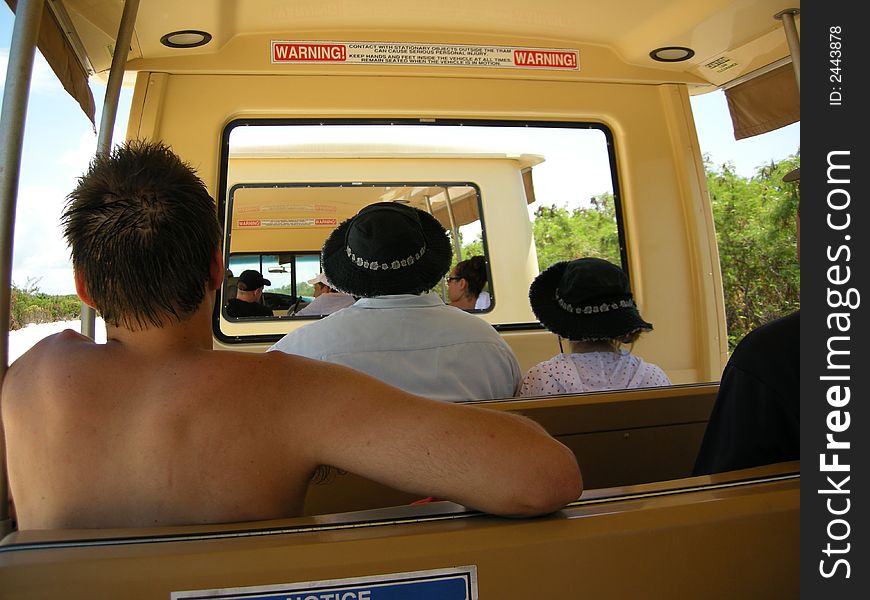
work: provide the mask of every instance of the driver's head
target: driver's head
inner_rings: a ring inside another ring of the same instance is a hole
[[[263,277],[259,271],[253,270],[245,270],[240,275],[237,285],[237,296],[241,299],[249,301],[258,301],[262,295],[264,285],[271,285],[271,282]]]

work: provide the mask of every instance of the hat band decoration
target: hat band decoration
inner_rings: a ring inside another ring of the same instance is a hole
[[[389,262],[380,262],[376,260],[370,260],[357,255],[350,246],[346,246],[346,253],[352,263],[359,267],[374,271],[383,270],[396,270],[410,266],[421,259],[426,251],[425,243],[422,248],[414,254],[402,259],[396,260]]]
[[[608,302],[604,302],[598,305],[575,306],[564,301],[559,295],[558,290],[555,293],[556,300],[560,307],[565,311],[577,314],[591,314],[604,313],[613,310],[617,310],[627,308],[633,308],[636,306],[633,299],[626,299],[618,301]]]

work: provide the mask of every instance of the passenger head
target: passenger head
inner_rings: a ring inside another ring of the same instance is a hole
[[[472,306],[487,282],[486,261],[483,256],[475,256],[465,260],[458,262],[451,272],[448,278],[448,297],[451,303],[459,302],[464,299],[470,301]]]
[[[324,273],[321,272],[315,277],[307,281],[308,284],[313,286],[313,295],[315,298],[325,293],[331,293],[333,288],[332,285],[326,277]]]
[[[643,331],[652,330],[652,325],[642,319],[635,305],[626,274],[622,269],[605,260],[597,258],[583,258],[556,263],[538,275],[531,285],[529,295],[533,312],[547,329],[573,342],[609,342],[614,345],[633,343]]]
[[[78,287],[101,314],[106,323],[135,330],[163,326],[171,322],[184,320],[198,308],[204,300],[208,284],[215,278],[219,281],[222,270],[216,276],[211,272],[222,237],[213,202],[204,184],[191,168],[162,143],[135,141],[115,148],[109,154],[95,157],[69,196],[61,220],[65,238],[70,247]]]
[[[241,273],[237,283],[237,298],[251,302],[258,302],[262,294],[264,285],[271,285],[271,281],[263,278],[262,274],[258,271],[254,270],[246,270]]]
[[[442,279],[450,266],[452,251],[446,231],[436,219],[427,213],[406,205],[390,202],[380,202],[365,207],[356,215],[340,224],[324,243],[322,254],[323,271],[327,278],[340,290],[359,297],[370,297],[393,294],[419,294],[435,287]]]

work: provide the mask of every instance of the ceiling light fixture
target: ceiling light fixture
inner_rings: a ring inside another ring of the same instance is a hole
[[[674,46],[668,46],[655,49],[649,54],[652,59],[661,62],[679,62],[687,60],[693,57],[695,53],[692,49],[686,47]]]
[[[207,32],[196,30],[181,30],[166,34],[160,38],[160,42],[164,45],[171,48],[193,48],[207,44],[213,37]]]

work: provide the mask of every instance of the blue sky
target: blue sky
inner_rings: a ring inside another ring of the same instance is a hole
[[[66,94],[41,56],[37,54],[28,108],[16,225],[12,280],[18,287],[32,283],[48,294],[75,293],[68,251],[62,237],[58,223],[65,196],[74,186],[77,177],[83,173],[96,148],[96,132],[76,103]],[[730,162],[739,174],[746,177],[753,175],[758,167],[796,153],[800,143],[800,123],[742,141],[734,141],[725,99],[721,91],[692,98],[692,106],[702,152],[711,156],[715,166]],[[12,13],[4,2],[0,5],[0,86],[5,82],[6,66],[13,25]],[[124,138],[131,97],[131,89],[123,89],[114,136],[116,142]],[[97,117],[99,121],[105,87],[98,82],[90,84],[97,104]]]

